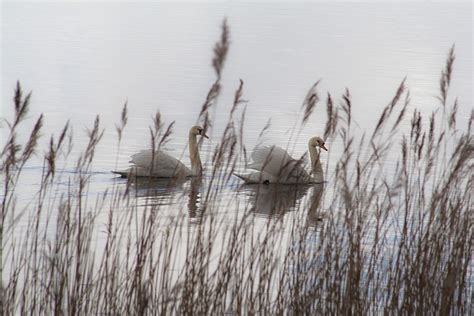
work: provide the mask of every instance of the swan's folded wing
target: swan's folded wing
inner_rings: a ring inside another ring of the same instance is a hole
[[[280,178],[284,180],[285,183],[307,183],[311,181],[311,177],[308,173],[304,167],[304,164],[302,160],[293,160],[286,164],[281,172]]]
[[[160,150],[155,152],[154,155],[152,150],[143,150],[138,153],[131,156],[131,163],[137,167],[143,170],[148,170],[151,176],[160,177],[171,177],[178,174],[190,175],[190,170],[186,166],[177,159],[166,153]]]
[[[254,149],[251,155],[253,162],[247,166],[252,169],[261,171],[264,170],[274,175],[278,174],[283,166],[287,164],[289,161],[293,160],[291,156],[283,149],[277,146],[265,146],[261,147],[258,147]]]
[[[307,181],[310,177],[304,168],[303,161],[294,159],[283,149],[277,146],[265,146],[263,147],[258,147],[253,151],[251,155],[253,162],[247,167],[256,170],[263,171],[280,179],[279,181],[286,183],[295,183]]]

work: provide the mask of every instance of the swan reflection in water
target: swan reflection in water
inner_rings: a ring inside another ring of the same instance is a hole
[[[160,178],[140,177],[130,178],[124,181],[128,181],[128,186],[127,190],[134,196],[143,202],[143,206],[149,206],[156,207],[175,204],[178,202],[173,198],[177,198],[180,200],[187,197],[188,199],[187,207],[190,219],[194,219],[200,222],[200,215],[199,206],[201,195],[202,177],[198,176],[188,178]]]
[[[320,209],[320,202],[323,194],[324,184],[319,184],[292,185],[270,184],[266,185],[262,184],[244,185],[240,188],[240,191],[247,194],[250,198],[252,205],[252,211],[258,216],[269,218],[279,218],[288,212],[298,209],[298,204],[303,197],[310,192],[309,201],[301,209],[307,209],[307,220],[309,226],[315,226],[319,224],[323,218],[323,214]]]
[[[309,226],[315,226],[320,223],[324,215],[320,209],[320,201],[323,194],[324,184],[306,184],[292,185],[270,184],[244,184],[239,188],[239,192],[247,195],[252,206],[252,211],[258,216],[269,218],[279,218],[288,212],[295,210],[303,197],[310,191],[309,203],[305,203],[304,207],[307,211],[307,220]],[[128,179],[129,183],[128,190],[138,198],[142,198],[146,206],[152,206],[171,205],[177,203],[173,198],[177,197],[180,199],[187,197],[187,207],[191,223],[200,224],[201,220],[200,202],[201,198],[202,178],[198,176],[190,178],[142,178]]]
[[[183,186],[188,179],[186,178],[161,178],[139,177],[134,178],[128,178],[128,188],[129,192],[135,195],[135,197],[142,198],[150,198],[155,199],[156,197],[156,202],[166,199],[171,197],[178,192],[183,190]]]
[[[188,205],[189,216],[191,220],[191,224],[200,224],[202,216],[199,216],[203,213],[199,209],[199,204],[201,197],[200,191],[201,193],[202,177],[193,177],[191,180],[189,192],[188,197],[189,197],[188,201]]]
[[[301,198],[306,194],[308,189],[312,185],[292,185],[270,184],[248,184],[241,186],[240,191],[248,195],[250,198],[252,204],[252,210],[256,215],[268,218],[278,218],[286,213],[294,210],[296,205]]]

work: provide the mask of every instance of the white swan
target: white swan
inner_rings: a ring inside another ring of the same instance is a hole
[[[201,175],[202,171],[202,166],[198,149],[198,144],[196,138],[198,134],[206,138],[208,138],[201,126],[193,126],[189,132],[189,150],[191,165],[191,169],[190,169],[177,159],[162,151],[163,150],[158,150],[153,154],[152,150],[143,150],[131,156],[131,162],[133,165],[127,169],[122,171],[111,171],[124,177],[154,177],[163,178],[184,177]]]
[[[266,184],[275,183],[285,184],[308,183],[320,183],[324,182],[324,176],[322,166],[319,158],[320,152],[315,148],[318,147],[327,151],[324,140],[319,137],[311,137],[308,143],[308,147],[311,161],[311,175],[302,167],[302,161],[293,159],[284,149],[276,146],[268,146],[256,148],[252,153],[253,162],[246,167],[250,168],[258,171],[245,175],[233,173],[247,183],[262,183]]]

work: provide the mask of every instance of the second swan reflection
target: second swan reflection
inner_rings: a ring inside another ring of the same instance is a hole
[[[271,219],[277,219],[281,218],[288,213],[300,209],[307,209],[307,220],[309,226],[315,226],[322,221],[323,215],[319,208],[324,186],[321,182],[320,184],[306,184],[292,185],[270,184],[269,185],[259,184],[244,185],[240,187],[239,191],[247,196],[252,205],[251,209],[256,216]],[[302,203],[301,199],[310,192],[309,199]]]

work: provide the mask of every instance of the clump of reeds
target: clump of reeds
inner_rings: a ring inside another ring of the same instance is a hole
[[[473,160],[472,115],[465,130],[456,129],[457,100],[450,111],[434,112],[427,120],[417,109],[413,112],[409,134],[400,136],[398,130],[406,115],[411,97],[404,79],[383,111],[370,137],[354,135],[352,112],[356,109],[348,88],[337,102],[328,92],[326,103],[328,118],[324,134],[327,141],[342,140],[343,150],[334,170],[328,170],[326,186],[266,187],[246,188],[249,198],[242,198],[241,189],[221,199],[246,151],[243,141],[245,115],[243,81],[238,86],[227,126],[219,139],[207,164],[207,179],[195,178],[190,181],[185,202],[168,205],[153,202],[153,190],[147,191],[144,201],[137,197],[139,183],[131,181],[127,186],[115,182],[94,201],[87,196],[94,154],[103,134],[98,117],[87,136],[89,140],[72,174],[63,174],[55,167],[71,153],[72,133],[67,123],[56,141],[52,138],[45,156],[39,191],[25,210],[17,209],[15,185],[38,145],[43,117],[38,118],[27,141],[20,145],[16,136],[28,110],[31,94],[24,97],[19,82],[14,96],[15,117],[7,123],[9,135],[1,153],[2,194],[0,272],[2,279],[1,314],[196,314],[382,314],[468,314],[472,305],[472,287],[473,219],[472,214]],[[205,126],[210,126],[209,107],[216,104],[225,57],[229,48],[229,29],[224,21],[221,37],[214,50],[213,65],[217,78],[204,102],[200,116]],[[150,132],[152,148],[159,149],[172,132],[172,123],[166,127],[158,113]],[[441,81],[441,107],[446,108],[449,103],[448,93],[455,55],[451,49]],[[302,124],[308,121],[319,99],[315,83],[304,102]],[[126,104],[117,128],[119,145],[127,120]],[[396,170],[386,167],[398,148]],[[257,217],[263,206],[270,212],[267,221]],[[26,230],[18,226],[20,216],[28,216]],[[163,216],[171,209],[177,216]],[[324,199],[326,192],[332,192],[331,199]],[[58,186],[68,182],[66,191]],[[151,190],[153,181],[144,184]]]

